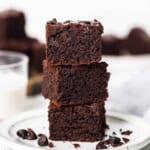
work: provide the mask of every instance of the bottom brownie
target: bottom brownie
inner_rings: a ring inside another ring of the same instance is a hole
[[[104,137],[106,126],[105,113],[104,104],[97,103],[93,103],[93,104],[84,105],[80,105],[64,107],[59,107],[59,108],[53,104],[50,104],[49,109],[49,119],[50,127],[49,125],[50,135],[50,139],[52,140],[71,141],[95,141],[102,140],[103,136]]]

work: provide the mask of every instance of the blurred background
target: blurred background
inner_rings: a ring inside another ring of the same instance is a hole
[[[58,21],[73,20],[91,20],[96,19],[103,23],[104,29],[104,33],[102,39],[103,43],[103,60],[109,64],[109,70],[111,73],[111,77],[109,85],[109,99],[107,103],[107,108],[135,114],[142,116],[149,120],[150,94],[150,24],[149,20],[150,16],[150,1],[146,0],[139,1],[135,0],[130,1],[128,0],[124,1],[116,0],[111,1],[109,0],[78,0],[74,1],[66,0],[56,0],[52,1],[48,0],[43,1],[41,0],[0,0],[0,50],[7,51],[14,51],[23,53],[29,57],[29,81],[27,91],[27,103],[28,109],[39,107],[46,105],[41,95],[42,69],[42,61],[45,56],[44,49],[45,51],[45,23],[53,18],[57,18]],[[13,29],[8,25],[14,22]],[[17,36],[14,31],[19,29]]]
[[[17,0],[0,0],[0,9],[3,10],[11,8],[14,8],[22,11],[25,13],[27,22],[26,25],[26,29],[28,34],[32,36],[38,37],[40,39],[44,41],[45,39],[45,34],[44,29],[46,21],[52,19],[52,18],[56,18],[61,21],[70,19],[75,20],[82,20],[80,19],[88,20],[86,19],[91,20],[95,18],[99,19],[103,24],[105,28],[105,33],[116,33],[120,36],[126,35],[129,29],[135,26],[141,26],[149,32],[150,32],[149,16],[150,12],[149,7],[150,2],[148,0],[138,1],[134,0],[130,1],[126,1],[112,0],[114,1],[106,0],[93,0],[95,1],[89,0],[84,0],[80,1],[80,0],[73,1],[65,0],[61,1],[57,0],[53,1],[45,0],[44,1],[40,0],[38,2],[35,0],[21,0],[23,1]]]

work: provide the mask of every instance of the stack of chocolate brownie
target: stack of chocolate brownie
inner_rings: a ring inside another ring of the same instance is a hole
[[[44,97],[50,99],[49,112],[49,121],[50,139],[55,140],[78,141],[94,141],[101,140],[104,136],[106,127],[105,108],[105,100],[107,99],[108,95],[107,87],[109,78],[109,74],[107,71],[107,64],[104,62],[99,62],[101,59],[101,35],[103,32],[103,28],[100,22],[96,20],[90,22],[88,21],[77,21],[79,22],[68,21],[61,23],[54,19],[46,23],[46,58],[43,63],[44,73],[44,78],[43,82],[42,91]]]

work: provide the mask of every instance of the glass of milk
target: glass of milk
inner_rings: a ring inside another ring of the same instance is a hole
[[[28,57],[23,54],[13,52],[1,51],[0,52],[0,119],[4,119],[22,111],[25,109],[26,94],[26,90],[28,79]]]

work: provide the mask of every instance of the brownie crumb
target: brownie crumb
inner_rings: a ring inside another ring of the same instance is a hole
[[[109,135],[105,134],[104,137],[107,137]]]
[[[29,140],[36,140],[37,138],[37,136],[35,132],[30,128],[29,128],[27,132],[27,136],[26,139]]]
[[[96,146],[96,150],[105,149],[109,148],[108,147],[106,143],[104,142],[99,142]]]
[[[129,130],[125,130],[127,131],[122,131],[121,134],[124,135],[131,135],[133,132]]]
[[[110,129],[109,125],[106,124],[106,129]]]
[[[48,145],[51,149],[52,148],[54,147],[54,144],[51,142],[49,142]]]
[[[130,140],[128,138],[124,138],[123,136],[122,140],[126,143],[128,143]]]
[[[79,148],[80,146],[81,145],[76,143],[72,145],[76,148]]]
[[[48,146],[48,140],[47,136],[43,134],[39,134],[38,137],[39,135],[38,144],[40,146]]]
[[[17,136],[23,139],[26,139],[28,131],[24,129],[21,129],[17,131]]]

